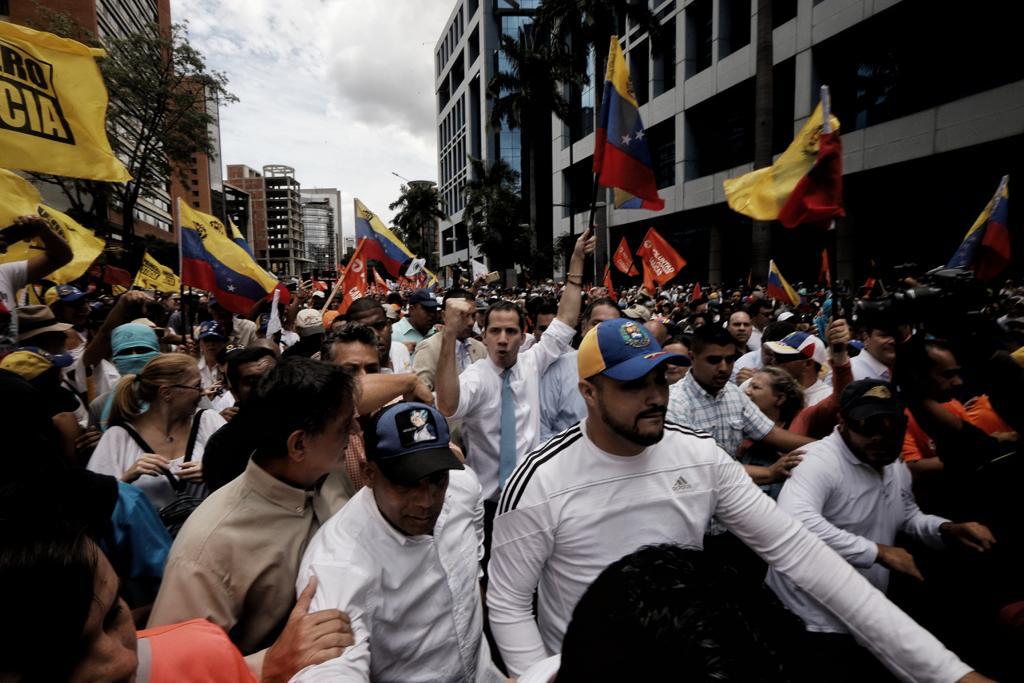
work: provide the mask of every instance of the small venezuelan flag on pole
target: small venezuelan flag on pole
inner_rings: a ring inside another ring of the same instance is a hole
[[[1003,176],[995,194],[978,217],[967,233],[958,249],[948,263],[947,268],[961,267],[974,270],[977,278],[984,282],[993,280],[1007,267],[1011,259],[1010,238],[1008,228],[1008,176]]]
[[[778,268],[774,260],[770,260],[767,288],[767,293],[768,297],[784,303],[796,306],[801,303],[801,297],[784,278]]]
[[[605,187],[615,188],[615,208],[643,208],[657,211],[664,208],[664,201],[659,197],[646,135],[624,57],[617,36],[611,36],[600,115],[597,126],[593,170],[597,177],[596,182]]]

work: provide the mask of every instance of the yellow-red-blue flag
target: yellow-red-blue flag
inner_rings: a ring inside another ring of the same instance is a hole
[[[95,58],[105,56],[105,52],[55,35],[0,21],[0,162],[8,168],[103,181],[126,182],[132,177],[111,150],[106,131],[106,116],[108,96]]]
[[[619,208],[640,208],[659,210],[664,209],[664,202],[659,196],[645,132],[625,60],[617,36],[611,36],[600,114],[597,125],[593,169],[601,185],[615,189],[615,206]]]
[[[968,231],[959,247],[947,265],[948,268],[960,267],[973,269],[978,279],[984,282],[994,279],[1010,264],[1011,252],[1008,216],[1008,176],[1003,176],[995,194]]]
[[[257,264],[251,255],[236,243],[224,224],[214,216],[193,209],[180,199],[178,204],[182,260],[181,269],[181,279],[184,284],[200,288],[212,293],[224,308],[238,314],[247,314],[255,303],[264,298],[277,286],[278,281]]]
[[[774,260],[770,260],[767,288],[767,296],[781,302],[796,306],[801,303],[801,297],[784,278],[778,268]]]

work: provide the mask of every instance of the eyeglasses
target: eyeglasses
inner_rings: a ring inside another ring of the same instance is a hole
[[[850,420],[848,423],[851,430],[866,437],[872,437],[887,434],[892,434],[901,433],[905,430],[908,421],[905,416],[878,416],[860,420]]]
[[[201,393],[205,390],[201,383],[195,385],[190,385],[172,384],[168,386],[175,388],[179,388],[197,391]]]

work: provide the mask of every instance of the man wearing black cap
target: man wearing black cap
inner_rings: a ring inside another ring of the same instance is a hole
[[[439,304],[433,294],[425,289],[416,289],[409,298],[409,311],[406,317],[393,324],[392,329],[392,340],[413,346],[434,334],[434,326],[439,320]]]
[[[909,681],[985,681],[891,603],[827,545],[764,495],[739,463],[724,452],[708,434],[665,422],[668,400],[665,366],[680,361],[679,355],[665,353],[642,326],[628,319],[603,322],[585,336],[578,353],[580,385],[589,412],[583,422],[564,431],[518,464],[502,493],[495,521],[487,597],[492,633],[513,676],[560,650],[567,625],[580,596],[607,565],[647,544],[668,542],[700,549],[712,515],[772,566],[848,624],[886,665]],[[536,620],[532,603],[536,592]]]
[[[447,422],[438,411],[427,404],[403,402],[388,407],[376,415],[364,432],[367,460],[365,471],[367,485],[316,533],[303,556],[296,584],[299,591],[315,575],[318,589],[310,609],[341,609],[350,615],[355,642],[341,657],[301,671],[294,680],[379,680],[411,682],[505,681],[490,660],[489,650],[484,643],[479,581],[481,574],[479,560],[483,552],[483,514],[480,483],[450,450]]]
[[[912,497],[910,471],[898,458],[902,448],[907,421],[902,403],[894,397],[889,384],[881,380],[867,379],[849,383],[840,397],[839,427],[829,436],[805,448],[804,464],[796,469],[779,496],[779,507],[796,518],[860,572],[872,585],[884,592],[887,588],[890,570],[904,573],[919,579],[923,578],[909,552],[893,545],[898,531],[908,534],[930,546],[939,547],[951,539],[977,551],[988,550],[995,542],[989,529],[974,522],[954,523],[945,518],[923,514]],[[839,662],[848,676],[832,680],[878,680],[879,664],[857,645],[845,624],[773,568],[766,580],[786,606],[803,619],[809,631],[807,653],[810,666],[833,672]]]

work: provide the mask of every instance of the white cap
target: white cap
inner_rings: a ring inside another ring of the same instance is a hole
[[[296,315],[296,330],[299,335],[303,337],[323,333],[325,330],[320,312],[314,309],[303,309]]]

